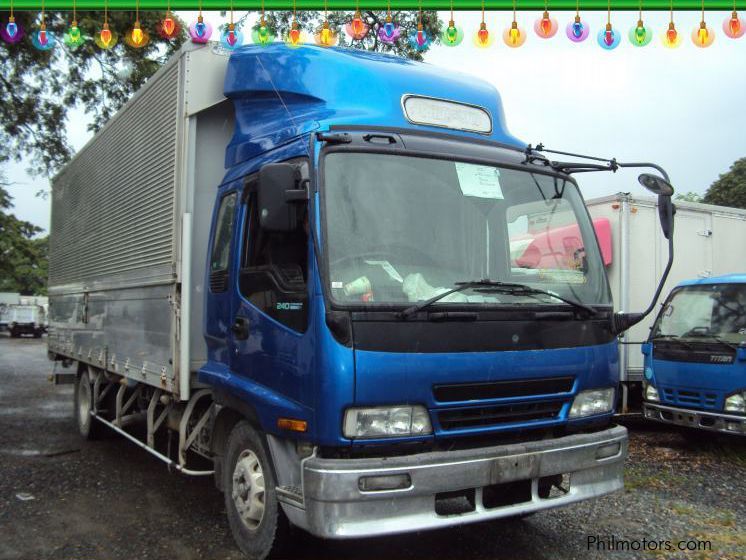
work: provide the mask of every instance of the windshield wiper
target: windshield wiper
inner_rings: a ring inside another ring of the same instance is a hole
[[[551,292],[523,284],[494,281],[487,279],[459,282],[455,282],[455,287],[426,300],[405,309],[398,314],[402,318],[407,318],[436,302],[452,294],[471,288],[479,288],[479,292],[516,294],[535,295],[540,294],[549,296],[574,307],[582,310],[592,316],[597,314],[595,309],[582,303],[569,299],[560,296]]]
[[[693,346],[689,343],[681,339],[680,335],[670,334],[665,335],[659,335],[653,336],[650,340],[654,342],[657,341],[673,341],[678,343],[688,349],[693,349]]]
[[[723,339],[718,335],[695,332],[690,333],[686,333],[689,338],[695,338],[708,339],[730,348],[737,352],[739,346]]]

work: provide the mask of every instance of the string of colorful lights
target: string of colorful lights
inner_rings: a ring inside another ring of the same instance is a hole
[[[386,4],[386,17],[384,23],[372,25],[365,21],[360,10],[359,0],[355,0],[355,13],[343,27],[351,41],[363,41],[372,28],[384,44],[392,45],[401,39],[401,27],[396,23],[389,0]],[[72,22],[61,39],[68,48],[74,49],[91,39],[101,49],[108,50],[118,43],[118,36],[108,25],[109,3],[117,0],[104,0],[104,11],[102,25],[92,38],[82,35],[77,23],[77,9],[88,0],[72,0]],[[30,33],[30,42],[38,50],[50,50],[58,44],[55,34],[46,27],[45,9],[55,0],[42,0],[38,27]],[[622,33],[612,25],[612,0],[606,0],[607,24],[597,32],[597,42],[602,49],[613,50],[621,43]],[[24,36],[24,28],[15,20],[14,9],[24,0],[10,0],[8,21],[0,27],[0,39],[10,45],[19,44]],[[328,0],[323,0],[324,19],[313,35],[314,43],[324,48],[339,44],[339,31],[330,22],[328,16]],[[150,0],[135,0],[135,21],[124,37],[125,44],[132,48],[142,48],[151,40],[148,31],[142,28],[139,17],[141,5]],[[418,0],[418,25],[406,32],[406,40],[415,51],[425,51],[432,43],[423,25],[423,0]],[[705,18],[706,0],[698,0],[701,20],[691,33],[692,43],[701,49],[713,44],[716,34],[707,24]],[[643,22],[643,0],[637,0],[638,23],[629,30],[628,39],[634,47],[644,47],[651,43],[654,33]],[[504,44],[512,48],[520,47],[526,40],[527,34],[517,21],[518,1],[510,0],[514,18],[502,34]],[[543,13],[534,23],[533,30],[540,39],[549,39],[555,36],[559,28],[558,20],[549,14],[549,0],[543,0]],[[193,43],[208,43],[212,33],[212,26],[203,20],[202,9],[211,0],[199,0],[197,18],[187,29]],[[230,22],[222,31],[219,40],[224,49],[233,50],[244,44],[243,34],[234,23],[234,0],[230,0]],[[450,20],[440,36],[441,44],[451,47],[459,45],[464,39],[464,30],[455,23],[454,11],[457,0],[449,0]],[[574,43],[583,42],[589,35],[590,27],[580,16],[580,0],[574,0],[575,17],[566,27],[567,38]],[[171,12],[172,0],[166,0],[166,16],[155,25],[155,31],[163,40],[174,40],[182,30]],[[265,19],[265,0],[260,0],[260,19],[250,35],[254,44],[265,46],[277,40]],[[733,10],[723,22],[723,32],[728,38],[737,39],[746,34],[746,22],[738,15],[736,0],[731,0]],[[296,19],[298,0],[292,0],[293,15],[289,31],[281,40],[290,47],[297,47],[308,42]],[[667,0],[670,22],[661,39],[664,47],[675,48],[681,45],[681,38],[674,22],[674,0]],[[488,48],[494,43],[485,19],[485,11],[488,0],[481,0],[481,22],[473,37],[474,46]]]

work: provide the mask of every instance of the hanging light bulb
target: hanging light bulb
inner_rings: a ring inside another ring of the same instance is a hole
[[[67,47],[73,50],[77,48],[85,42],[85,40],[79,28],[75,19],[73,19],[70,26],[63,36],[63,41]]]
[[[416,51],[420,52],[426,50],[430,44],[430,39],[423,27],[422,23],[418,23],[417,28],[410,31],[408,39],[410,46]]]
[[[427,50],[430,44],[430,38],[424,29],[422,21],[422,11],[421,2],[420,2],[418,23],[416,29],[412,29],[409,34],[408,40],[410,45],[415,51],[420,52]]]
[[[275,37],[263,17],[262,17],[260,21],[258,26],[252,31],[252,39],[253,43],[265,46],[273,42],[274,42]]]
[[[526,38],[526,34],[522,28],[518,25],[516,17],[516,0],[513,0],[513,19],[510,27],[507,28],[503,33],[503,40],[506,45],[512,48],[517,48],[524,44]]]
[[[235,24],[231,21],[221,34],[220,42],[222,47],[228,50],[235,50],[243,44],[243,35],[241,31],[236,28]]]
[[[74,50],[76,49],[85,42],[85,40],[81,32],[77,22],[76,4],[75,0],[73,0],[73,18],[70,26],[66,32],[64,33],[62,38],[64,43],[69,49]]]
[[[663,46],[670,49],[678,48],[681,43],[681,38],[675,26],[673,12],[673,0],[670,0],[670,11],[669,9],[670,17],[668,27],[661,37]]]
[[[46,29],[45,17],[44,0],[42,0],[41,22],[38,30],[33,33],[31,37],[32,43],[35,48],[43,51],[50,50],[56,46],[56,39],[54,34]]]
[[[663,43],[665,47],[670,48],[677,48],[680,44],[680,36],[677,30],[673,21],[670,21],[668,27],[666,31],[663,35]]]
[[[314,39],[317,45],[324,47],[329,47],[338,43],[338,36],[337,31],[330,26],[328,19],[327,4],[327,0],[324,0],[324,20],[321,27],[317,29],[316,33],[314,35]]]
[[[240,30],[236,28],[234,21],[233,4],[232,0],[230,1],[230,18],[228,26],[222,31],[220,40],[221,45],[224,49],[231,50],[237,49],[239,47],[243,44],[243,35]]]
[[[461,27],[456,26],[454,19],[453,0],[451,0],[450,7],[451,11],[451,15],[448,26],[441,32],[441,41],[444,46],[452,47],[458,45],[462,42],[464,35]],[[483,5],[483,11],[484,9],[484,3]]]
[[[715,34],[713,30],[706,25],[705,18],[705,9],[704,0],[702,0],[701,9],[702,18],[700,24],[692,32],[692,40],[695,45],[700,48],[705,48],[710,46],[714,42]]]
[[[16,44],[21,40],[24,34],[22,26],[16,22],[13,9],[13,0],[10,0],[10,12],[8,20],[5,25],[0,26],[0,38],[5,42],[9,44]]]
[[[351,21],[346,24],[345,29],[346,33],[352,40],[361,41],[369,34],[370,27],[364,20],[360,12],[356,1],[356,11]]]
[[[383,43],[390,46],[395,44],[399,38],[401,33],[400,26],[393,21],[390,8],[390,0],[387,1],[387,15],[384,24],[378,28],[378,38]]]
[[[566,32],[567,37],[573,42],[579,43],[585,41],[589,35],[590,28],[586,22],[582,20],[579,14],[580,0],[576,0],[576,14],[574,20],[567,25]]]
[[[94,40],[98,47],[102,49],[107,50],[113,48],[116,44],[118,39],[118,35],[109,28],[107,20],[105,21],[100,31],[95,35]]]
[[[198,44],[207,44],[212,33],[212,28],[210,24],[204,21],[202,13],[202,1],[200,0],[199,3],[198,19],[189,26],[189,33],[192,42]]]
[[[108,23],[108,4],[107,0],[104,0],[104,6],[105,10],[104,15],[104,22],[101,29],[94,37],[94,41],[99,48],[106,50],[113,48],[117,44],[118,38],[118,34],[110,29]]]
[[[620,44],[621,36],[613,27],[611,23],[611,0],[608,0],[607,9],[607,23],[604,29],[600,30],[597,37],[598,44],[606,50],[613,50]]]
[[[167,5],[166,15],[163,20],[156,24],[156,30],[163,39],[171,40],[177,37],[180,32],[180,27],[176,20],[170,12],[170,0]]]
[[[714,41],[715,37],[715,33],[707,26],[704,20],[700,22],[699,26],[694,29],[692,33],[692,41],[697,47],[704,48],[709,47]]]
[[[611,23],[607,23],[604,29],[599,32],[597,37],[599,45],[606,50],[613,50],[620,44],[621,36],[613,27]]]
[[[149,35],[146,31],[142,29],[138,18],[129,33],[125,34],[125,43],[132,48],[141,48],[145,46],[149,43]]]
[[[577,43],[585,41],[589,35],[589,26],[581,19],[579,15],[576,15],[575,20],[567,25],[566,32],[567,37],[572,41]]]
[[[265,19],[264,0],[261,1],[261,14],[259,23],[252,31],[252,40],[254,44],[265,46],[275,41],[275,36],[272,32]]]
[[[324,47],[330,47],[336,45],[338,41],[338,32],[330,26],[329,22],[325,19],[321,26],[314,35],[314,39],[317,45]]]
[[[304,35],[297,21],[296,14],[296,2],[293,0],[293,16],[290,29],[285,40],[286,45],[292,48],[300,47],[305,41]]]
[[[557,32],[558,28],[558,24],[555,18],[550,17],[548,10],[548,0],[545,0],[545,9],[541,18],[537,19],[534,25],[534,30],[539,37],[546,39],[553,37]]]
[[[141,25],[139,19],[139,0],[136,0],[136,19],[132,28],[125,36],[125,43],[132,48],[141,48],[145,46],[149,43],[149,34],[141,28]]]
[[[490,33],[487,27],[485,19],[485,5],[484,0],[482,0],[481,10],[482,12],[482,17],[479,28],[473,38],[473,44],[478,48],[486,48],[492,45],[494,41],[494,35]]]
[[[303,34],[295,18],[292,22],[286,41],[287,46],[295,48],[301,46],[304,42]]]
[[[629,39],[632,46],[641,47],[648,45],[652,40],[653,34],[644,24],[642,14],[642,0],[640,0],[639,7],[639,17],[636,26],[632,27],[629,32]]]
[[[730,17],[725,19],[723,23],[723,29],[726,36],[733,39],[742,37],[746,32],[746,22],[741,18],[739,16],[736,10],[735,0],[734,1],[734,8]]]
[[[42,21],[38,30],[32,34],[31,38],[33,46],[38,50],[46,51],[50,50],[56,46],[56,38],[54,34],[46,29],[46,24]]]

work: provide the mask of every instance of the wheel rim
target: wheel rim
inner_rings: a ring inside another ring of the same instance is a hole
[[[261,523],[265,509],[265,489],[263,472],[261,464],[256,454],[250,450],[245,450],[240,454],[233,473],[232,497],[237,510],[242,521],[246,527],[253,530]]]
[[[83,374],[80,379],[78,389],[78,419],[80,427],[83,428],[87,426],[90,421],[91,400],[90,387],[87,374]]]

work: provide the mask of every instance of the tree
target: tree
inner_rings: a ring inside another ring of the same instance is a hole
[[[46,294],[48,253],[48,237],[36,238],[42,229],[28,222],[20,220],[8,211],[12,208],[12,199],[5,187],[9,186],[0,170],[0,291],[18,292],[25,295],[41,295]]]
[[[416,28],[420,17],[419,11],[396,11],[391,13],[394,22],[400,26],[401,32],[400,39],[393,45],[387,45],[379,40],[377,31],[386,21],[387,11],[377,11],[361,10],[362,19],[369,25],[370,31],[362,41],[353,41],[345,32],[345,25],[354,18],[355,11],[337,11],[328,13],[328,20],[331,27],[336,29],[339,35],[339,45],[379,52],[386,52],[414,60],[422,60],[424,51],[416,51],[407,40],[407,32]],[[293,18],[293,11],[273,11],[265,15],[266,24],[275,35],[282,38],[288,34]],[[322,25],[324,18],[323,12],[315,11],[297,11],[296,16],[298,24],[309,36],[309,41],[313,41],[313,33]],[[438,18],[437,11],[422,11],[423,29],[432,42],[439,43],[443,24]],[[258,17],[254,27],[255,30],[259,24]],[[245,23],[245,16],[239,23]]]
[[[708,189],[703,199],[705,203],[746,209],[746,156],[734,162],[727,173],[721,175]]]
[[[701,194],[691,191],[684,193],[679,193],[674,196],[675,200],[679,200],[687,202],[702,202],[703,197]]]
[[[109,50],[101,50],[91,39],[73,51],[60,40],[69,26],[73,15],[69,12],[46,12],[47,30],[55,34],[59,43],[50,51],[40,51],[31,46],[27,37],[15,45],[2,44],[0,48],[0,160],[10,158],[17,160],[28,158],[33,174],[51,176],[73,155],[66,134],[68,124],[79,127],[78,123],[68,123],[68,110],[78,104],[92,117],[91,130],[97,131],[164,62],[169,55],[181,45],[186,36],[181,22],[182,31],[174,41],[163,40],[155,31],[155,24],[165,17],[163,12],[140,12],[141,27],[150,34],[150,44],[138,50],[125,45],[124,34],[133,27],[134,18],[131,12],[113,11],[108,14],[109,28],[120,36],[117,45]],[[93,37],[102,25],[101,12],[77,12],[78,26],[84,36]],[[38,29],[37,14],[29,11],[15,12],[16,22],[25,29],[27,35]],[[0,13],[3,24],[7,21],[9,13]]]

